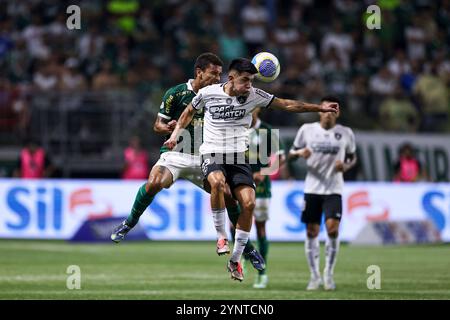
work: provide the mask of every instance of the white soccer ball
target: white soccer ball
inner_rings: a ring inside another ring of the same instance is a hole
[[[274,55],[268,52],[262,52],[257,54],[253,57],[252,62],[256,67],[259,73],[255,75],[256,78],[264,82],[271,82],[275,80],[278,76],[280,72],[280,64],[278,58]]]

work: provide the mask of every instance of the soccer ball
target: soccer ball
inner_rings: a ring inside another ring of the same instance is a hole
[[[278,60],[276,56],[268,52],[262,52],[257,54],[253,57],[252,62],[257,68],[258,72],[255,77],[259,80],[266,82],[271,82],[275,80],[278,76],[280,72],[280,65]]]

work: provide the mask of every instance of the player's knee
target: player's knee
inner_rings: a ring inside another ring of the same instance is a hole
[[[307,234],[308,238],[316,238],[318,236],[318,232],[316,231],[307,231]]]
[[[146,189],[147,193],[152,196],[156,195],[156,194],[162,190],[164,186],[163,185],[162,180],[158,178],[152,178],[147,182]]]
[[[249,200],[245,200],[242,204],[242,208],[247,212],[249,212],[253,213],[256,205],[254,200],[248,199]]]
[[[326,227],[328,236],[331,238],[335,238],[338,236],[339,226],[339,222],[336,221],[332,219],[328,219],[326,222]]]
[[[314,225],[308,225],[307,228],[307,236],[310,238],[314,238],[318,236],[319,232],[320,229],[318,228]]]
[[[222,178],[213,178],[215,179],[211,179],[210,183],[211,187],[211,189],[216,191],[217,192],[224,192],[225,190],[225,180]]]

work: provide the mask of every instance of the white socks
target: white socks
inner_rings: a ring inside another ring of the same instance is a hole
[[[307,260],[312,277],[316,278],[316,279],[320,278],[319,264],[320,260],[320,246],[319,242],[318,237],[313,238],[309,238],[307,235],[305,242],[305,252]]]
[[[244,249],[248,241],[250,233],[239,229],[236,229],[234,245],[233,252],[231,257],[230,260],[234,262],[239,262],[241,258]]]
[[[327,238],[325,248],[326,252],[326,256],[324,273],[326,273],[330,275],[333,275],[334,269],[336,262],[337,258],[337,254],[339,250],[339,238]]]
[[[212,209],[212,213],[214,222],[214,224],[217,234],[217,238],[220,239],[226,239],[228,238],[227,234],[225,230],[225,223],[226,219],[225,214],[225,208],[221,209]]]

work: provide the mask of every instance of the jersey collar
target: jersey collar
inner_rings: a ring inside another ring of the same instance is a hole
[[[191,84],[194,79],[189,79],[186,84],[187,85],[187,89],[194,92],[195,93],[193,89],[192,84]]]

